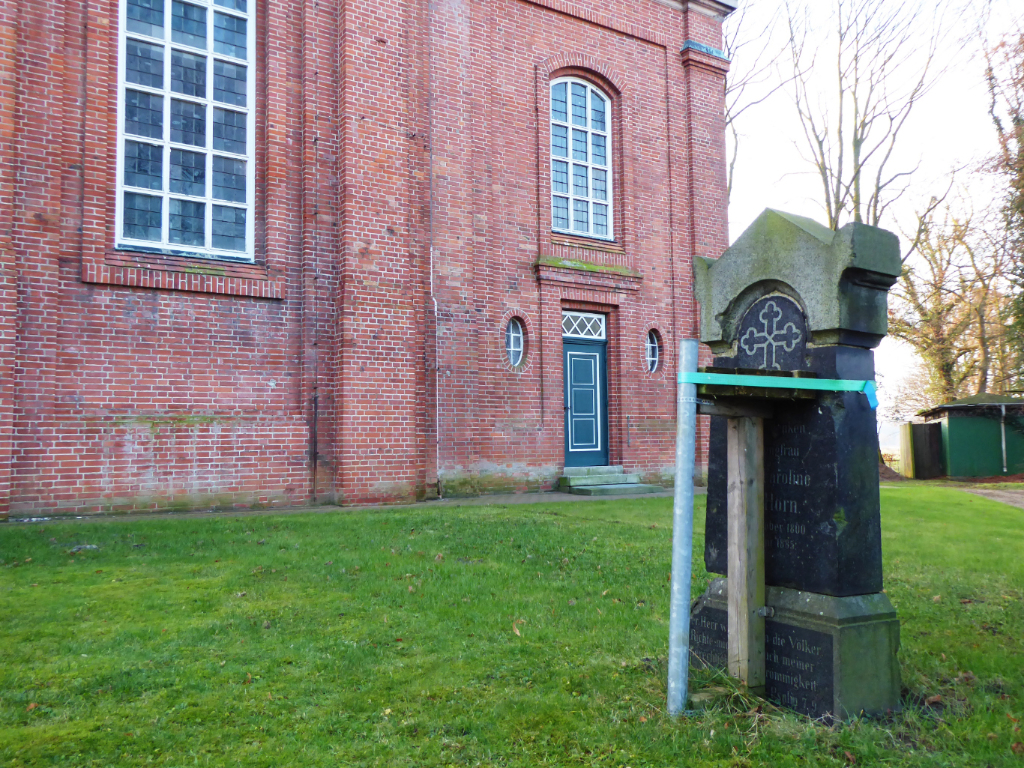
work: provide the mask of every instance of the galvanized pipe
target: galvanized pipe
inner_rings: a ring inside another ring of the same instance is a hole
[[[677,385],[677,428],[673,517],[673,540],[670,609],[670,627],[668,669],[668,713],[673,716],[679,715],[685,707],[688,694],[689,641],[691,593],[695,451],[696,445],[696,385],[680,381]],[[683,374],[697,371],[698,355],[698,340],[685,339],[680,342],[679,366],[680,380]]]

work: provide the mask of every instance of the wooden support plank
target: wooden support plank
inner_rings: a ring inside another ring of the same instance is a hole
[[[728,665],[730,674],[752,689],[763,689],[765,682],[765,618],[758,614],[764,605],[765,592],[764,537],[764,490],[763,419],[744,417],[729,419],[727,432],[728,496]]]

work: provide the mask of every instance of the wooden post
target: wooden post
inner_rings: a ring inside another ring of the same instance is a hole
[[[763,689],[765,682],[765,618],[760,614],[765,598],[764,532],[764,492],[763,419],[750,417],[728,419],[727,459],[728,466],[728,672],[751,689]]]

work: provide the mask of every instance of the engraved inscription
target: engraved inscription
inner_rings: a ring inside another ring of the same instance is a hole
[[[834,688],[832,635],[776,621],[766,621],[766,692],[769,698],[810,717],[816,718],[828,715],[832,711]]]
[[[691,664],[698,667],[724,668],[727,664],[727,626],[728,618],[726,610],[702,606],[691,615],[690,640]]]

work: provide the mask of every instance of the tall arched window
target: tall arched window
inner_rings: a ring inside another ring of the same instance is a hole
[[[552,191],[552,231],[610,240],[614,239],[612,210],[611,125],[611,99],[595,86],[579,78],[563,77],[551,82],[551,169]]]

